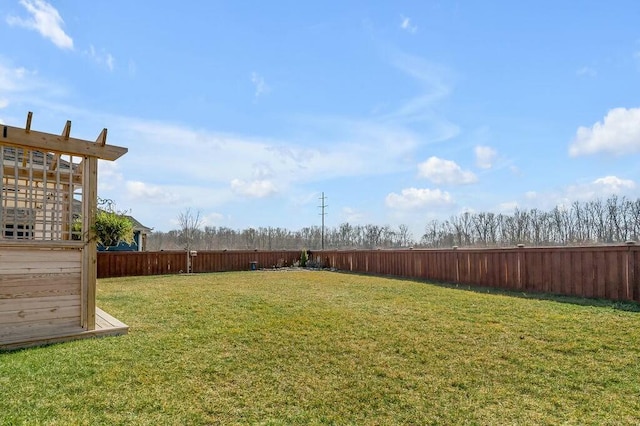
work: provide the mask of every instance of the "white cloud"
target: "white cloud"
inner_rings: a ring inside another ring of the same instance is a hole
[[[591,182],[572,185],[568,186],[561,195],[557,197],[559,204],[563,202],[568,205],[575,201],[586,201],[601,198],[606,199],[613,195],[625,195],[633,193],[636,187],[635,181],[624,179],[611,175],[595,179]]]
[[[134,60],[129,60],[128,67],[128,73],[131,78],[135,77],[137,73],[137,66]]]
[[[111,71],[113,71],[115,66],[115,58],[111,54],[107,52],[103,49],[98,53],[93,45],[90,45],[89,50],[85,51],[85,52],[93,61],[99,65],[104,66]]]
[[[26,19],[12,16],[8,17],[7,21],[10,25],[14,25],[38,31],[44,37],[48,39],[58,47],[64,49],[73,49],[73,39],[67,35],[61,27],[64,23],[58,11],[50,4],[42,0],[20,0],[20,4],[30,13],[31,17]]]
[[[610,194],[617,194],[627,189],[631,190],[635,189],[636,185],[632,180],[626,179],[622,179],[615,176],[607,176],[605,177],[599,178],[593,181],[593,185],[602,189]]]
[[[138,181],[128,181],[125,185],[126,195],[128,199],[132,199],[153,204],[160,204],[169,205],[177,203],[181,201],[181,196],[167,188],[161,186]]]
[[[318,139],[303,145],[285,140],[273,140],[248,136],[196,131],[185,127],[163,123],[126,119],[108,118],[111,124],[110,136],[116,144],[134,147],[139,154],[149,150],[154,152],[155,162],[138,161],[135,167],[141,172],[151,176],[158,174],[156,164],[163,164],[163,173],[173,173],[185,180],[224,185],[227,189],[231,179],[238,179],[243,184],[236,186],[237,191],[253,182],[267,181],[276,182],[278,191],[282,191],[294,183],[302,183],[342,177],[379,175],[408,169],[411,165],[406,160],[419,143],[418,137],[401,128],[375,122],[333,119],[305,119],[303,125]],[[136,154],[133,150],[125,157],[127,162]]]
[[[409,99],[395,111],[381,118],[404,124],[414,123],[427,124],[432,129],[436,129],[437,138],[430,138],[429,142],[435,142],[450,139],[460,133],[459,127],[441,116],[436,112],[434,107],[451,94],[453,72],[445,67],[430,62],[416,56],[399,53],[394,55],[392,59],[393,65],[417,81],[421,86],[421,90],[418,95]]]
[[[207,214],[201,217],[202,225],[205,226],[218,226],[222,223],[224,222],[225,217],[222,213],[212,212],[214,213]]]
[[[618,155],[640,151],[640,108],[616,108],[609,111],[602,122],[597,122],[591,127],[579,127],[577,131],[576,135],[569,148],[570,156],[574,156],[600,153],[600,152]]]
[[[254,85],[255,89],[255,95],[254,93],[256,99],[265,94],[269,93],[271,89],[266,83],[263,77],[254,71],[251,75],[251,81]]]
[[[48,99],[64,96],[67,92],[66,88],[49,82],[42,79],[36,71],[29,70],[23,67],[16,67],[0,58],[0,109],[20,104],[41,105],[46,103]]]
[[[385,200],[386,205],[391,208],[404,210],[407,209],[414,209],[424,207],[440,207],[450,205],[453,203],[451,196],[448,192],[437,189],[430,189],[426,188],[420,189],[411,187],[411,188],[402,189],[401,194],[393,193],[388,194]]]
[[[419,176],[426,178],[437,184],[451,184],[455,185],[466,184],[470,184],[476,182],[477,178],[473,172],[462,170],[460,166],[451,160],[447,160],[432,156],[426,161],[418,165],[419,172]]]
[[[341,212],[341,216],[345,222],[354,223],[358,223],[362,222],[365,217],[363,213],[353,208],[349,207],[344,207]]]
[[[259,162],[253,164],[252,169],[252,174],[255,180],[264,180],[270,178],[274,176],[274,171],[270,164],[266,162]]]
[[[492,148],[488,146],[479,146],[481,145],[475,147],[475,151],[476,161],[477,166],[483,169],[489,169],[493,167],[493,163],[498,153]]]
[[[593,77],[597,76],[597,72],[594,68],[586,66],[584,66],[576,71],[577,76],[589,77]]]
[[[507,214],[511,214],[515,212],[515,211],[519,206],[517,202],[515,201],[510,201],[508,202],[504,202],[498,205],[498,212]]]
[[[598,199],[607,199],[613,195],[626,196],[635,196],[637,184],[632,180],[610,175],[585,182],[569,185],[557,191],[541,192],[531,191],[525,192],[522,200],[524,205],[528,208],[536,208],[544,210],[549,210],[558,205],[569,206],[576,201],[583,202]],[[507,205],[511,203],[503,203]]]
[[[410,18],[401,15],[401,21],[400,28],[412,34],[415,34],[419,28],[415,25],[413,25]]]
[[[115,189],[121,186],[124,182],[124,178],[120,170],[118,161],[111,161],[99,160],[98,169],[98,187],[99,191],[107,191]]]
[[[254,198],[264,198],[277,193],[277,189],[273,182],[269,180],[262,180],[258,179],[250,181],[246,181],[239,179],[233,179],[230,184],[233,192],[243,196]]]
[[[36,74],[28,71],[24,68],[20,67],[15,68],[1,64],[0,65],[0,92],[6,93],[9,92],[17,92],[29,90],[30,83],[29,80],[29,76]]]

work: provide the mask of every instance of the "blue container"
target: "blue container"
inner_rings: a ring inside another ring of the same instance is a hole
[[[250,270],[254,271],[257,270],[257,261],[254,261],[250,262]]]

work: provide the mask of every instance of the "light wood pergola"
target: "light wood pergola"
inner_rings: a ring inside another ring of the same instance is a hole
[[[114,161],[127,152],[127,148],[106,144],[107,129],[103,129],[95,142],[71,137],[71,122],[67,121],[60,135],[31,130],[32,113],[28,112],[25,128],[0,125],[0,175],[2,179],[0,187],[0,349],[10,349],[105,334],[125,334],[129,327],[95,307],[97,277],[96,240],[93,232],[97,208],[97,179],[98,159]],[[81,215],[74,214],[73,203],[81,203]]]

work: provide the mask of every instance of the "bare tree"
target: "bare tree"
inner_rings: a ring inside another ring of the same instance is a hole
[[[178,217],[179,229],[179,239],[185,249],[189,251],[193,249],[196,242],[199,239],[201,232],[200,228],[202,224],[202,220],[200,211],[193,212],[190,208],[188,208],[179,213]]]
[[[365,236],[366,240],[365,245],[368,248],[375,248],[379,246],[381,241],[380,242],[384,229],[383,227],[371,224],[365,225]]]
[[[351,247],[353,243],[354,237],[353,232],[354,228],[347,222],[341,224],[338,229],[339,247],[344,248]]]
[[[407,247],[413,244],[413,237],[407,225],[403,224],[398,225],[397,240],[397,244],[401,247]]]

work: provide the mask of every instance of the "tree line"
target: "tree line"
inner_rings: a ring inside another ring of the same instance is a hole
[[[490,212],[465,212],[445,220],[433,220],[426,225],[424,234],[417,241],[404,223],[396,227],[369,224],[361,225],[343,223],[336,227],[325,228],[324,233],[320,226],[311,226],[294,231],[279,227],[262,227],[239,230],[226,227],[203,226],[199,213],[186,210],[178,217],[179,229],[166,232],[157,231],[148,236],[148,250],[181,250],[186,248],[192,250],[297,250],[301,249],[320,250],[324,238],[324,247],[328,249],[384,249],[418,247],[426,248],[469,247],[499,247],[520,244],[531,246],[603,244],[621,243],[631,240],[637,241],[640,237],[640,199],[632,200],[625,197],[612,196],[605,200],[600,199],[557,206],[548,211],[536,209],[517,209],[511,214],[498,214]]]
[[[574,202],[570,205],[554,207],[550,212],[537,209],[522,210],[516,209],[513,214],[476,213],[466,212],[443,221],[432,221],[427,226],[421,240],[421,246],[434,248],[458,246],[463,247],[480,247],[507,246],[521,244],[536,246],[563,245],[581,245],[623,243],[630,240],[637,241],[640,235],[640,199],[632,200],[625,197],[612,196],[605,200],[599,199],[583,202]]]
[[[147,248],[152,251],[157,250],[179,250],[187,248],[194,250],[221,250],[225,249],[234,250],[298,250],[302,249],[319,250],[322,246],[323,235],[321,226],[311,226],[294,231],[278,227],[262,227],[239,230],[226,227],[205,226],[193,228],[184,227],[180,229],[164,232],[154,232],[148,237]],[[396,228],[388,226],[366,225],[352,225],[348,223],[344,223],[335,228],[329,227],[324,229],[324,247],[328,249],[367,248],[382,248],[386,249],[408,247],[415,244],[407,225],[401,225]]]

